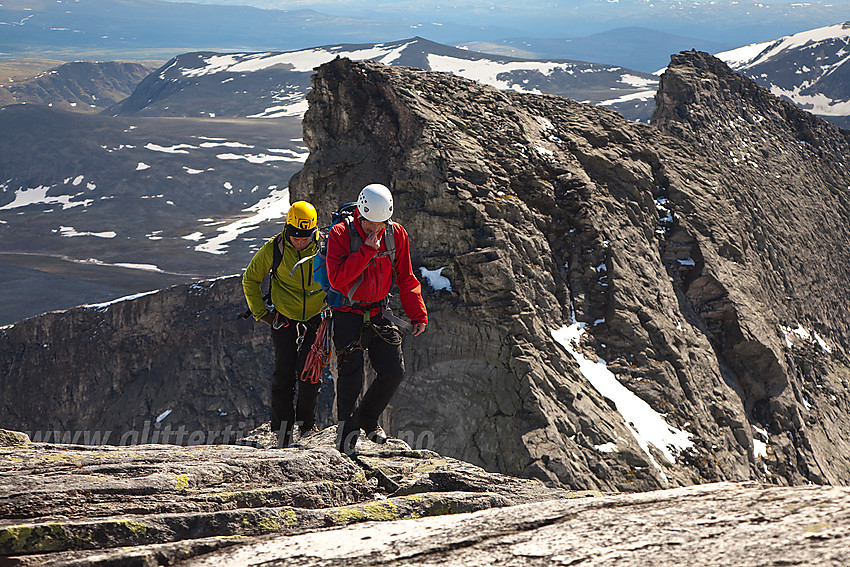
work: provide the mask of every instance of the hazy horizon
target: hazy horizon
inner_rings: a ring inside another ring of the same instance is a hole
[[[375,0],[367,7],[352,0],[164,0],[173,3],[191,3],[212,5],[249,6],[269,10],[310,10],[333,16],[390,20],[408,20],[437,25],[461,24],[504,32],[502,39],[513,37],[555,38],[583,37],[623,27],[644,27],[671,34],[718,41],[737,42],[744,45],[850,20],[850,0],[834,2],[780,0],[773,2],[722,0],[686,2],[667,0],[597,0],[589,2],[545,2],[529,3],[512,0],[472,0],[462,3],[447,3],[440,0]],[[411,37],[417,29],[411,26]],[[498,33],[486,39],[497,39]]]

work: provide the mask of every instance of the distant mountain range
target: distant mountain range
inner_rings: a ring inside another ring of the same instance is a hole
[[[192,0],[193,4],[253,6],[269,10],[308,8],[319,12],[372,21],[403,22],[418,34],[437,41],[454,44],[469,41],[500,41],[506,38],[575,38],[631,26],[650,28],[672,35],[701,38],[737,45],[782,36],[801,29],[820,27],[846,18],[847,2],[823,0],[764,2],[760,0],[721,0],[686,2],[678,0],[616,0],[585,2],[447,2],[440,0],[419,0],[415,2],[400,2],[396,0],[376,0],[366,3],[348,2],[337,0]],[[436,36],[428,30],[437,27],[450,28],[453,23],[467,23],[476,26],[474,36]],[[564,58],[597,61],[568,51],[554,54],[536,53],[532,58]],[[651,49],[652,39],[632,46],[637,50]],[[617,59],[604,62],[645,70]],[[695,47],[710,52],[699,45],[688,45],[669,51],[673,53]],[[498,32],[507,28],[520,33],[509,35]],[[364,41],[387,40],[373,36]]]
[[[672,54],[691,49],[713,53],[737,47],[739,43],[682,36],[637,26],[628,26],[586,36],[566,39],[512,38],[495,43],[473,42],[465,44],[468,48],[480,51],[533,59],[554,59],[565,58],[597,63],[622,65],[627,68],[652,73],[667,66]]]
[[[0,5],[0,56],[108,59],[167,59],[178,53],[197,50],[233,51],[286,50],[338,42],[379,41],[409,36],[413,32],[451,43],[458,38],[477,40],[520,34],[516,29],[489,26],[485,29],[473,23],[432,22],[419,23],[414,20],[338,16],[307,10],[260,9],[243,5],[229,6],[166,2],[158,0],[50,0],[4,0]]]
[[[767,88],[775,95],[788,99],[802,108],[845,128],[850,128],[850,22],[835,25],[796,34],[772,41],[754,44],[718,54],[732,69],[751,78],[757,83]]]
[[[18,101],[44,105],[66,110],[97,113],[115,105],[130,95],[136,87],[155,67],[133,62],[89,62],[79,61],[62,65],[23,81],[0,81],[0,100],[6,100],[5,104],[11,104]]]
[[[649,121],[652,108],[652,101],[657,84],[657,76],[616,66],[578,61],[552,60],[531,60],[480,53],[439,44],[419,37],[379,44],[336,45],[288,52],[238,53],[190,53],[178,56],[141,82],[133,94],[108,112],[113,115],[156,116],[236,116],[253,118],[299,116],[306,110],[306,97],[314,67],[338,57],[376,61],[393,66],[406,66],[451,73],[502,89],[563,96],[583,102],[610,106],[631,119]]]
[[[621,0],[614,2],[587,2],[576,5],[541,3],[514,7],[481,5],[476,3],[348,3],[336,1],[283,2],[268,0],[212,0],[200,2],[145,0],[6,0],[0,3],[0,58],[45,57],[66,60],[169,59],[178,54],[193,51],[289,51],[309,46],[385,42],[416,35],[449,45],[465,45],[474,50],[527,58],[581,60],[653,72],[667,65],[671,54],[694,48],[713,53],[846,19],[846,10],[825,0],[794,4],[757,2],[753,0],[682,3],[665,1]]]

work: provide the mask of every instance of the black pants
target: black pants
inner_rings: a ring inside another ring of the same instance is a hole
[[[271,334],[275,352],[275,363],[272,380],[271,397],[271,428],[273,432],[281,432],[280,438],[286,446],[291,439],[291,432],[294,423],[300,423],[301,431],[306,431],[312,428],[316,420],[316,409],[320,383],[314,384],[300,380],[306,357],[314,340],[321,316],[317,315],[306,322],[307,329],[300,350],[296,342],[299,334],[297,321],[288,321],[288,324],[278,329],[272,328]],[[297,404],[296,400],[296,383],[297,385]]]
[[[363,314],[335,310],[333,317],[333,338],[337,356],[337,412],[339,422],[356,421],[358,426],[369,432],[375,430],[380,416],[394,395],[404,376],[404,367],[401,342],[401,333],[388,321],[379,315],[371,319],[371,324],[365,324]],[[355,404],[365,384],[364,351],[368,351],[371,364],[377,376],[364,395],[359,407],[355,409]]]

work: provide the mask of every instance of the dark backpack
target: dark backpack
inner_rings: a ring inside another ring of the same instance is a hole
[[[264,302],[269,310],[272,310],[271,297],[271,291],[272,285],[277,269],[282,261],[283,251],[283,231],[274,238],[273,255],[273,262],[268,277],[269,278],[268,291],[263,297]],[[249,318],[252,314],[249,307],[240,317],[244,319]]]
[[[352,286],[347,297],[331,286],[328,278],[326,265],[327,251],[327,235],[321,243],[314,260],[314,280],[321,285],[326,294],[326,302],[329,307],[337,307],[345,305],[351,305],[354,293],[362,281],[362,274]],[[331,224],[324,229],[329,234],[330,228],[340,222],[344,222],[350,239],[350,253],[356,252],[362,244],[362,239],[353,222],[353,215],[357,202],[350,202],[341,206],[331,217]],[[378,254],[376,257],[389,256],[395,277],[395,244],[393,226],[390,221],[384,235],[387,250]]]

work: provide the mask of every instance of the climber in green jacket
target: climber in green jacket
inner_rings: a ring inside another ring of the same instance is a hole
[[[294,424],[298,424],[303,435],[316,431],[316,410],[320,383],[299,380],[310,348],[320,322],[325,296],[320,285],[313,280],[313,256],[318,252],[317,212],[312,204],[300,200],[290,207],[283,232],[267,241],[251,260],[243,276],[243,289],[249,308],[255,319],[270,325],[275,354],[275,361],[272,379],[270,421],[272,431],[278,434],[278,447],[285,447],[291,444]],[[276,254],[280,261],[270,285],[270,305],[266,304],[261,289],[262,279],[272,270]]]

